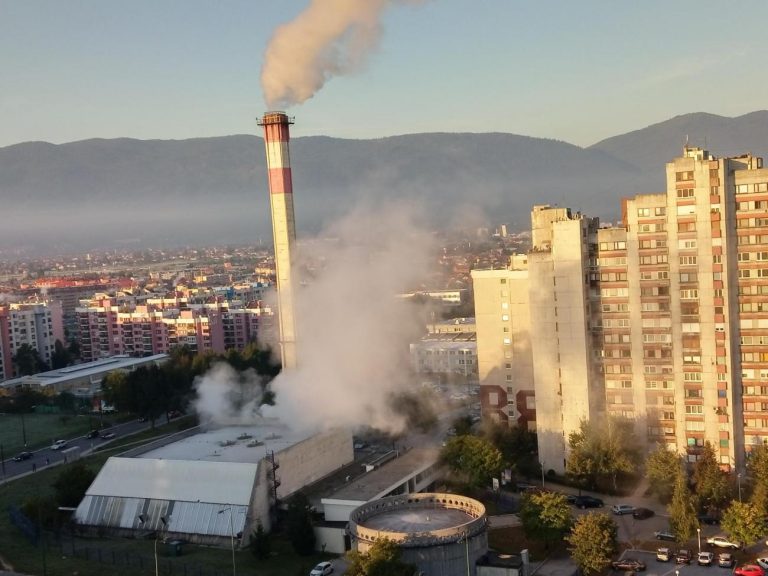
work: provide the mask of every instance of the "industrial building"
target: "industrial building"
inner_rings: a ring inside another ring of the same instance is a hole
[[[0,394],[11,394],[22,389],[30,389],[49,395],[56,395],[62,392],[69,392],[79,398],[90,399],[100,394],[101,390],[101,384],[106,375],[115,371],[130,372],[141,366],[158,365],[164,362],[170,357],[166,353],[140,358],[120,355],[26,376],[0,382]]]
[[[416,565],[420,573],[447,576],[475,576],[477,572],[477,562],[488,552],[487,529],[488,522],[485,508],[478,500],[454,494],[424,493],[402,495],[379,499],[360,506],[352,512],[349,522],[349,530],[354,548],[361,552],[367,552],[378,539],[385,538],[396,543],[400,549],[402,561]]]
[[[314,434],[297,432],[271,419],[263,419],[259,425],[226,427],[207,431],[192,430],[108,460],[86,493],[73,518],[82,531],[92,530],[126,536],[151,531],[161,532],[163,537],[182,538],[200,544],[228,545],[234,535],[238,545],[247,545],[258,524],[269,530],[274,505],[307,485],[324,477],[353,460],[352,435],[339,429]]]
[[[562,473],[567,455],[567,438],[583,420],[607,413],[631,419],[646,446],[667,445],[694,463],[707,441],[714,447],[723,470],[741,469],[751,446],[768,443],[768,389],[764,385],[768,373],[768,249],[768,173],[759,157],[716,158],[705,150],[686,145],[681,156],[666,164],[666,193],[638,195],[622,202],[622,226],[601,226],[597,220],[559,207],[535,206],[532,215],[532,245],[526,269],[512,263],[507,270],[474,272],[481,386],[490,392],[482,394],[483,409],[491,415],[513,414],[499,399],[497,379],[483,376],[506,373],[510,353],[506,330],[516,323],[529,335],[533,366],[532,378],[518,384],[535,390],[536,416],[540,458],[545,466]],[[514,293],[527,292],[531,311],[510,314],[512,291],[506,289],[513,280],[521,283]],[[483,314],[491,315],[491,321],[483,323]]]

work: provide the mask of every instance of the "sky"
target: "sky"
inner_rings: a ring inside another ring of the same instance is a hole
[[[735,116],[766,108],[767,85],[765,29],[768,1],[740,0],[736,9],[716,0],[627,2],[612,0],[427,0],[391,6],[383,12],[381,40],[363,69],[352,75],[333,78],[307,102],[286,109],[296,120],[292,136],[323,135],[346,138],[373,138],[417,132],[505,132],[563,140],[583,146],[693,111]],[[310,0],[0,0],[0,146],[35,140],[60,143],[91,138],[173,139],[259,133],[255,120],[268,109],[259,82],[265,50],[276,28],[298,16]]]

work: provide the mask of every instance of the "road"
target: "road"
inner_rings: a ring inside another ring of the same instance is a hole
[[[20,477],[25,474],[70,461],[83,452],[90,451],[99,446],[112,441],[99,438],[89,439],[85,435],[67,439],[67,446],[59,450],[53,450],[47,447],[32,451],[33,456],[29,459],[18,462],[14,461],[12,455],[0,464],[0,480],[5,481]],[[150,423],[133,420],[101,430],[102,434],[109,432],[114,433],[116,439],[149,429]]]

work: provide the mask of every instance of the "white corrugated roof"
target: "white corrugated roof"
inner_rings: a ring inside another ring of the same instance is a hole
[[[124,498],[137,498],[237,505],[249,505],[255,481],[258,465],[253,463],[194,461],[112,457],[107,461],[85,494],[92,496],[118,496]]]

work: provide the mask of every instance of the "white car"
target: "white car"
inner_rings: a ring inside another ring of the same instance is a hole
[[[314,567],[310,573],[310,576],[325,576],[331,574],[333,571],[333,567],[331,563],[326,561],[327,562],[322,562],[318,564]]]
[[[67,446],[68,443],[67,440],[56,440],[51,446],[51,450],[53,450],[57,451]]]
[[[714,554],[710,552],[699,552],[697,558],[697,564],[701,566],[711,566],[714,560]]]
[[[755,563],[765,570],[768,570],[768,557],[760,557],[755,560]]]
[[[613,514],[617,515],[632,514],[636,509],[634,506],[623,504],[612,505],[612,510]]]
[[[715,536],[707,539],[707,544],[713,546],[721,548],[740,549],[741,547],[741,543],[733,542],[722,536]]]

